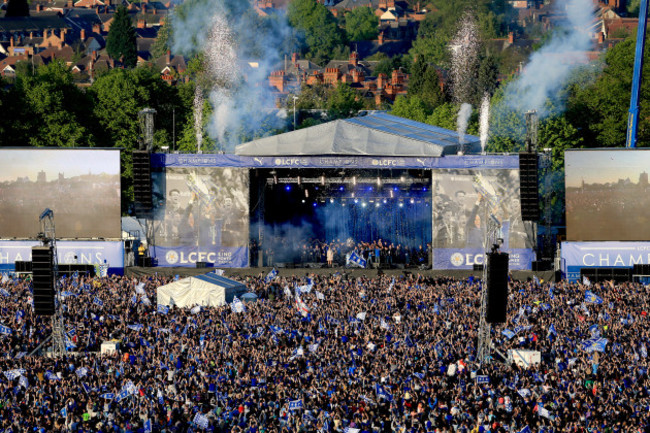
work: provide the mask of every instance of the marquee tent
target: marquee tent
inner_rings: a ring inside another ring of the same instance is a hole
[[[158,288],[157,293],[157,303],[168,306],[173,305],[180,307],[191,307],[196,305],[207,306],[217,306],[232,302],[234,296],[240,296],[249,291],[244,284],[212,273],[207,274],[184,278]]]

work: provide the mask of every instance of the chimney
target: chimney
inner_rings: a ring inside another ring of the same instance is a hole
[[[298,57],[298,53],[294,52],[293,54],[292,52],[292,62],[295,66],[297,63]]]
[[[166,63],[168,66],[171,62],[171,51],[169,50],[167,50],[166,55]]]
[[[36,12],[41,12],[42,10],[42,6],[41,4],[37,4],[36,7]]]
[[[356,51],[352,51],[350,55],[349,62],[351,65],[356,67],[358,64],[358,54]]]
[[[377,78],[377,90],[381,90],[384,88],[386,77],[386,75],[382,73],[380,73]]]
[[[46,40],[48,37],[48,29],[44,29],[43,34],[43,40]]]
[[[93,25],[93,32],[97,34],[101,34],[101,24],[97,24],[99,23]]]
[[[74,0],[68,0],[67,7],[70,8],[74,8]]]
[[[86,40],[86,34],[85,29],[82,28],[80,31],[80,38],[82,42]]]
[[[146,24],[144,19],[139,19],[137,22],[137,28],[142,29],[146,28]]]
[[[154,7],[152,11],[153,16],[154,15],[157,15],[157,9]]]
[[[605,43],[604,42],[604,38],[605,40],[604,34],[603,32],[599,32],[597,35],[597,39],[599,44]]]
[[[10,47],[14,47],[14,37],[12,34],[10,37]]]
[[[30,40],[33,39],[33,32],[30,31],[29,36]]]
[[[510,44],[514,44],[515,38],[514,32],[509,32],[508,35],[508,43]]]
[[[378,43],[380,46],[383,45],[384,41],[384,33],[383,31],[379,33],[378,39]]]
[[[93,61],[97,59],[97,54],[96,50],[94,50],[92,51],[91,60]]]

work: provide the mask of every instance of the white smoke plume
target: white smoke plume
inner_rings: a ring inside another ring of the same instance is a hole
[[[463,103],[460,108],[458,113],[457,122],[457,131],[459,135],[459,143],[464,145],[465,141],[465,134],[467,129],[468,123],[472,113],[472,108],[471,104],[467,103]]]
[[[479,131],[481,147],[481,151],[485,153],[485,149],[489,134],[489,125],[490,103],[490,95],[487,93],[485,93],[480,107],[479,124]]]
[[[507,86],[505,90],[505,103],[507,107],[520,112],[535,109],[542,118],[549,114],[547,103],[549,99],[557,104],[558,100],[557,94],[567,83],[573,70],[587,61],[586,52],[591,49],[594,18],[594,0],[569,0],[565,2],[558,2],[558,8],[567,15],[566,21],[559,24],[549,42],[532,55],[518,78]]]
[[[269,75],[282,64],[282,57],[292,51],[287,43],[291,38],[292,30],[285,17],[279,15],[260,18],[247,0],[187,0],[172,17],[173,39],[171,44],[173,53],[190,56],[200,52],[205,52],[206,77],[212,88],[203,90],[213,109],[205,127],[208,133],[217,143],[217,149],[204,149],[208,152],[212,150],[231,152],[240,141],[254,138],[274,129],[284,127],[287,120],[275,115],[275,96],[268,84]]]

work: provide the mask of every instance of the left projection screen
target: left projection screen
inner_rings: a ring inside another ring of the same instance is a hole
[[[57,238],[121,238],[120,150],[86,149],[0,149],[0,238],[35,238],[40,229],[39,216],[44,209],[49,208],[54,211]]]

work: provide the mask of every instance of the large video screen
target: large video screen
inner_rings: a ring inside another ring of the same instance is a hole
[[[210,262],[221,266],[245,266],[247,261],[247,250],[249,242],[249,182],[248,169],[238,168],[194,167],[167,167],[165,172],[154,173],[153,191],[155,211],[154,240],[159,265],[192,265],[198,261]]]
[[[650,151],[622,149],[614,150],[574,150],[565,152],[566,211],[567,231],[567,239],[574,241],[650,241],[650,188],[647,175],[650,171]]]
[[[525,269],[529,264],[533,243],[530,228],[522,221],[520,208],[519,189],[519,171],[514,169],[490,169],[482,170],[460,169],[432,170],[433,208],[433,230],[434,268],[446,269],[451,268],[471,268],[473,264],[482,264],[483,256],[486,249],[485,240],[488,218],[499,223],[499,237],[503,239],[502,250],[511,253],[511,269]]]
[[[121,238],[120,161],[120,150],[72,149],[0,149],[0,238],[35,238],[40,230],[39,217],[44,209],[49,208],[54,211],[55,228],[57,238]]]

